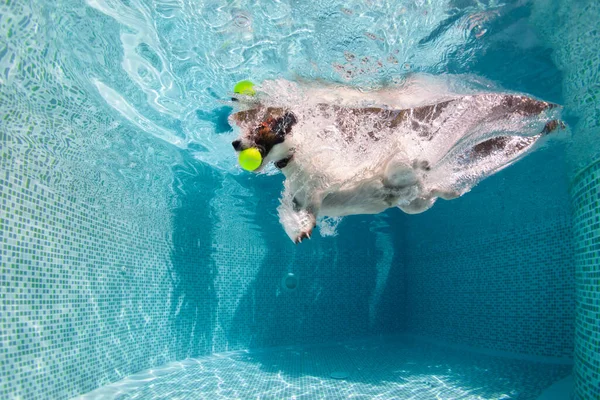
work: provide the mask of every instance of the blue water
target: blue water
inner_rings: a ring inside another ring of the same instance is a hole
[[[29,166],[30,173],[57,184],[68,181],[72,169],[86,169],[82,172],[122,190],[131,190],[129,208],[141,202],[151,207],[168,207],[176,199],[161,193],[165,185],[184,191],[183,179],[198,168],[193,159],[232,175],[241,173],[229,144],[235,135],[225,121],[232,106],[228,101],[235,81],[249,78],[258,83],[266,79],[321,80],[371,89],[399,82],[410,72],[438,74],[473,74],[491,80],[507,90],[519,91],[562,105],[561,74],[552,60],[550,47],[540,41],[537,28],[528,21],[535,4],[517,1],[501,2],[345,2],[327,1],[314,5],[273,1],[232,3],[169,1],[156,2],[91,0],[78,2],[9,2],[3,15],[4,27],[8,37],[0,55],[2,69],[4,107],[22,108],[31,103],[45,106],[32,109],[31,123],[48,126],[47,117],[52,116],[51,128],[40,132],[21,129],[14,133],[16,141],[34,136],[34,142],[46,140],[54,170],[50,174],[41,166]],[[273,178],[272,190],[278,190],[279,182]],[[69,143],[77,143],[78,149],[70,149]],[[20,147],[11,148],[17,158]],[[55,157],[65,147],[70,151]]]
[[[569,70],[569,55],[594,40],[598,9],[577,14],[588,37],[567,28],[564,35],[555,32],[569,20],[571,2],[507,0],[326,1],[60,0],[8,0],[0,4],[0,156],[2,252],[0,398],[231,399],[235,398],[534,399],[572,372],[575,302],[574,248],[568,191],[571,174],[595,157],[591,130],[572,131],[581,120],[592,126],[594,119],[581,110],[595,105],[596,60],[579,75]],[[259,82],[281,78],[297,82],[331,82],[367,90],[399,84],[412,73],[479,77],[504,90],[524,93],[565,106],[566,137],[484,182],[460,199],[440,204],[421,216],[408,217],[395,210],[376,215],[323,220],[313,240],[294,247],[279,224],[277,212],[283,179],[277,172],[255,176],[240,170],[230,142],[238,135],[228,123],[233,85],[244,78]],[[298,290],[288,292],[280,283],[290,272],[298,276]],[[413,336],[433,337],[443,344],[419,341]],[[585,97],[571,88],[586,87]]]

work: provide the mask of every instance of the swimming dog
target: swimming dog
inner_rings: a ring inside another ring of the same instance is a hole
[[[406,101],[416,91],[405,88],[391,88],[371,92],[339,87],[303,89],[287,81],[285,88],[297,90],[295,97],[284,99],[273,94],[251,99],[241,99],[247,109],[237,111],[229,117],[231,124],[239,128],[240,136],[231,143],[236,152],[255,147],[262,156],[262,162],[255,172],[259,172],[272,162],[286,177],[279,213],[280,220],[288,236],[296,243],[310,237],[319,216],[337,217],[359,214],[375,214],[396,206],[406,213],[415,214],[429,209],[438,198],[449,200],[461,196],[482,179],[513,163],[531,151],[547,135],[565,125],[557,118],[560,106],[524,95],[492,92],[448,93],[436,96],[420,96],[418,100]]]

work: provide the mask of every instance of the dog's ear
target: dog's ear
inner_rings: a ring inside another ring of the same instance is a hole
[[[249,110],[234,112],[230,117],[233,122],[237,125],[239,125],[254,122],[258,117],[259,109],[249,109]]]
[[[290,112],[286,112],[283,116],[277,119],[273,127],[273,132],[277,135],[281,137],[281,141],[283,141],[285,135],[290,133],[293,125],[297,124],[297,119],[295,115]]]
[[[288,134],[291,132],[291,127],[297,123],[297,119],[295,115],[294,114],[290,112],[286,112],[283,117],[285,126],[285,133]]]

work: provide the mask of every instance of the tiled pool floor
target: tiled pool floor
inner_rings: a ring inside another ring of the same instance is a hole
[[[81,399],[346,399],[520,399],[536,399],[548,386],[572,373],[570,365],[535,362],[487,355],[443,347],[407,337],[395,338],[382,338],[352,342],[315,346],[278,348],[256,351],[237,351],[184,360],[135,374],[115,383],[86,394]],[[334,373],[348,376],[344,379],[331,378]]]

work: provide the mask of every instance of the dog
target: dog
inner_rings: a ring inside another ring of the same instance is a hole
[[[437,199],[451,200],[463,195],[481,180],[513,163],[534,149],[551,133],[565,126],[559,119],[560,106],[524,95],[476,90],[461,93],[448,90],[435,94],[420,82],[367,92],[345,87],[302,86],[286,81],[262,83],[263,91],[256,97],[240,96],[233,98],[240,109],[229,116],[230,124],[238,128],[241,135],[231,143],[236,152],[256,147],[262,155],[262,163],[254,172],[259,173],[272,164],[283,173],[286,179],[278,213],[285,232],[295,244],[310,239],[318,217],[339,217],[358,214],[376,214],[394,206],[409,214],[421,213],[432,207]]]

